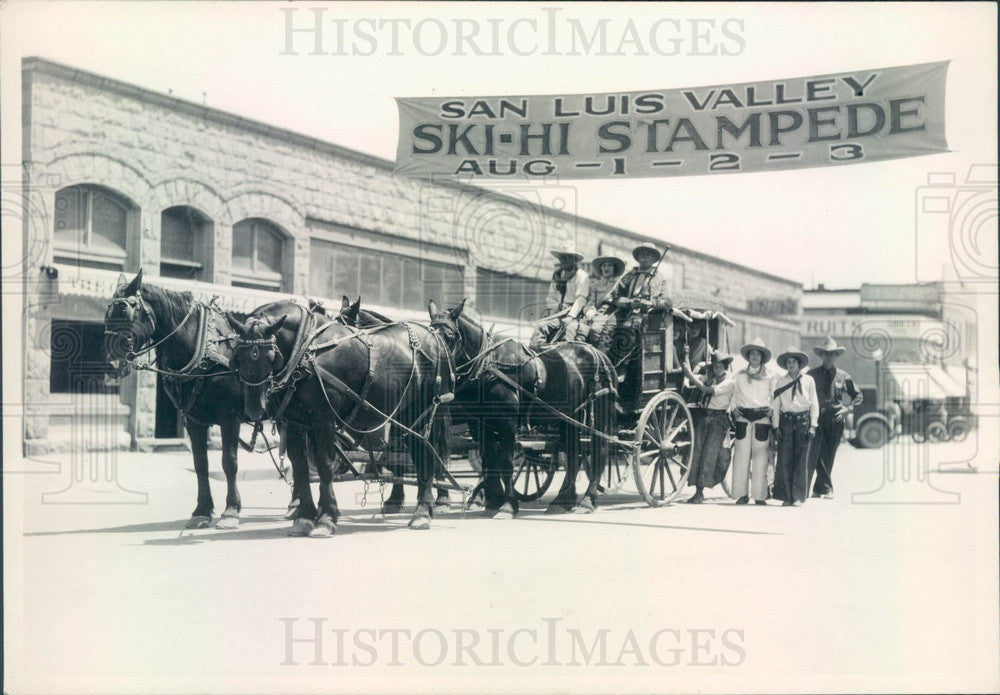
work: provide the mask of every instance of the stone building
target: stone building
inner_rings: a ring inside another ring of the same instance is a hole
[[[428,298],[450,305],[466,296],[486,320],[525,338],[526,322],[537,316],[551,270],[550,247],[572,245],[588,257],[615,252],[630,261],[629,248],[649,238],[575,215],[575,189],[566,185],[520,182],[490,190],[449,182],[424,181],[393,176],[393,163],[297,133],[38,58],[22,61],[24,167],[31,209],[24,222],[25,247],[35,262],[25,280],[25,448],[31,452],[59,446],[148,446],[177,440],[178,418],[150,372],[133,375],[117,386],[106,386],[100,377],[102,318],[120,275],[143,271],[148,280],[244,311],[282,295],[322,297],[339,306],[340,295],[363,296],[366,305],[401,318],[425,318]],[[732,344],[757,335],[776,345],[798,343],[801,284],[684,248],[684,239],[673,239],[669,263],[677,303],[724,308],[738,324],[730,333]],[[71,441],[86,419],[115,424],[85,442]]]

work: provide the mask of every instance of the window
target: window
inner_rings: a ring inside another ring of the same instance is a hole
[[[206,238],[210,236],[211,222],[194,208],[183,206],[176,206],[164,210],[161,215],[161,251],[160,274],[167,277],[196,280],[202,279],[204,253]]]
[[[484,315],[530,321],[540,318],[545,308],[545,301],[549,283],[534,279],[487,270],[480,268],[477,272],[477,306]]]
[[[464,295],[463,272],[459,266],[369,249],[365,249],[313,239],[310,252],[310,294],[335,299],[345,295],[353,299],[361,294],[363,302],[385,306],[417,310],[425,309],[428,300],[433,299],[444,305],[458,304]]]
[[[56,259],[82,266],[111,269],[122,269],[126,256],[126,244],[131,206],[126,200],[105,189],[94,186],[80,185],[65,188],[57,192],[55,203],[55,230],[54,235]]]
[[[51,321],[49,389],[51,393],[117,393],[118,387],[116,383],[106,383],[104,370],[106,363],[103,347],[104,323],[54,319]]]
[[[276,291],[282,289],[283,253],[283,235],[276,226],[262,219],[253,218],[242,221],[233,226],[232,284],[236,286]]]

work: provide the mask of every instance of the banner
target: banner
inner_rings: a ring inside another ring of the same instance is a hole
[[[948,61],[808,77],[680,89],[581,95],[397,98],[401,121],[395,171],[409,176],[512,177],[556,177],[563,179],[674,176],[783,170],[887,160],[948,151],[944,131],[945,81]]]

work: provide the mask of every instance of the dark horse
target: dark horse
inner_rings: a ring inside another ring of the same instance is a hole
[[[520,425],[536,426],[554,432],[566,455],[566,474],[561,488],[549,507],[551,513],[570,511],[592,512],[595,508],[598,482],[610,452],[607,437],[613,436],[617,377],[609,359],[594,347],[580,342],[557,343],[534,351],[513,340],[495,342],[479,323],[463,312],[465,302],[456,308],[439,311],[433,300],[428,306],[432,329],[439,331],[451,349],[458,376],[452,417],[466,421],[480,446],[485,476],[484,485],[486,515],[500,518],[510,518],[517,512],[517,502],[512,493],[513,461],[516,451],[516,434]],[[578,500],[575,485],[582,453],[581,435],[589,434],[588,427],[597,432],[590,437],[589,462],[586,471],[590,482],[584,495]],[[584,427],[568,422],[565,417],[581,423]]]
[[[391,423],[406,442],[417,474],[418,505],[409,524],[412,529],[428,529],[433,512],[432,482],[436,455],[447,458],[447,409],[444,404],[452,394],[453,375],[448,349],[430,329],[411,323],[391,323],[362,328],[332,322],[320,326],[303,339],[298,326],[290,326],[284,314],[269,307],[258,308],[242,322],[234,318],[229,321],[238,336],[231,365],[237,372],[243,395],[242,408],[249,419],[260,419],[266,414],[308,431],[313,442],[320,481],[319,509],[313,504],[305,452],[300,448],[301,438],[291,437],[288,451],[293,467],[294,497],[301,502],[290,534],[329,538],[335,531],[339,515],[332,482],[345,448]]]
[[[216,527],[222,529],[238,528],[241,502],[236,483],[238,438],[242,410],[242,397],[237,379],[230,371],[231,340],[225,318],[242,318],[242,314],[230,314],[196,301],[190,292],[179,293],[143,283],[141,270],[132,281],[118,289],[112,298],[105,317],[105,353],[117,378],[124,377],[133,366],[137,357],[156,349],[156,367],[164,376],[164,388],[183,418],[191,446],[198,483],[197,505],[185,527],[202,529],[211,523],[214,506],[209,484],[207,446],[209,426],[220,425],[222,437],[222,465],[227,481],[226,507]]]
[[[392,323],[391,319],[380,313],[366,309],[361,309],[361,296],[353,304],[348,297],[343,296],[340,313],[335,320],[346,325],[364,328]],[[389,497],[384,500],[382,511],[386,514],[396,513],[402,510],[405,500],[405,486],[400,483],[393,483]],[[448,489],[439,487],[435,503],[436,507],[450,507],[450,498]],[[390,435],[389,440],[398,441],[397,437]]]

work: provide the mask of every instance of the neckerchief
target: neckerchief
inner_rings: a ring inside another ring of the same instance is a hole
[[[774,392],[773,397],[778,398],[781,394],[790,389],[793,389],[792,398],[794,398],[796,392],[802,395],[803,391],[801,381],[802,376],[801,373],[796,378],[787,384],[779,388]]]

